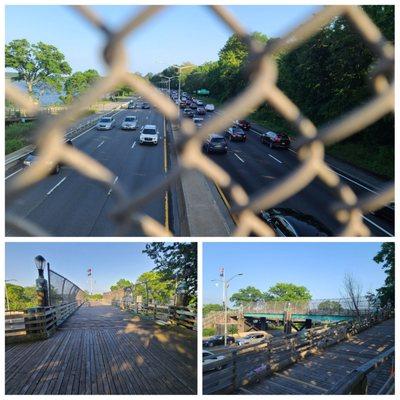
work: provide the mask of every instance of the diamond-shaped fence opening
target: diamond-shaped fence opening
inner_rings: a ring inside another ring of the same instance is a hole
[[[118,31],[114,31],[87,6],[75,6],[76,11],[94,28],[102,31],[107,39],[103,51],[104,59],[109,68],[108,75],[100,80],[64,112],[51,119],[44,119],[38,130],[37,141],[40,157],[39,161],[15,178],[6,188],[6,202],[14,201],[25,191],[48,175],[49,164],[64,163],[84,176],[114,191],[117,203],[110,217],[116,224],[119,236],[125,234],[133,226],[139,227],[144,234],[150,236],[168,236],[173,234],[157,221],[141,211],[142,205],[156,196],[163,195],[185,170],[197,170],[215,182],[229,194],[236,223],[233,235],[244,236],[252,234],[270,236],[274,234],[270,227],[257,217],[258,210],[273,207],[295,195],[317,177],[332,191],[332,213],[341,226],[340,235],[348,236],[369,235],[369,230],[363,221],[363,214],[378,209],[394,199],[394,183],[390,183],[378,193],[359,198],[324,161],[325,147],[343,140],[372,124],[386,114],[394,111],[394,49],[363,10],[357,6],[328,6],[281,38],[269,42],[264,46],[252,39],[249,34],[224,6],[208,6],[223,23],[247,45],[250,53],[248,69],[251,73],[250,83],[236,98],[222,107],[221,112],[197,130],[192,121],[180,118],[179,108],[170,99],[150,83],[139,76],[130,73],[127,68],[127,57],[123,41],[130,34],[149,21],[162,10],[163,6],[149,6],[144,8]],[[176,146],[181,162],[166,175],[162,181],[158,181],[144,191],[139,189],[134,196],[128,196],[111,171],[85,153],[64,144],[64,133],[71,121],[78,119],[82,111],[120,84],[128,85],[153,105],[166,119],[179,126],[182,136]],[[278,71],[274,56],[277,52],[294,50],[337,16],[345,17],[379,60],[371,67],[374,95],[360,106],[318,128],[301,113],[300,106],[295,104],[277,86]],[[241,119],[264,103],[268,103],[297,130],[298,136],[295,145],[300,163],[299,167],[272,187],[262,189],[250,196],[231,177],[227,172],[202,153],[202,143],[210,133],[222,131],[230,125],[232,120]],[[6,225],[23,235],[45,235],[44,231],[30,221],[6,211]],[[28,96],[11,84],[6,84],[6,98],[30,113],[38,113],[38,109]]]

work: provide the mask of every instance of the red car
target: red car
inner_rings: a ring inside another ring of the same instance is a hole
[[[238,122],[237,120],[237,125],[243,129],[245,131],[246,131],[250,130],[251,126],[249,122],[245,120],[239,120]]]

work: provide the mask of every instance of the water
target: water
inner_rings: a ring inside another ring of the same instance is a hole
[[[55,104],[62,104],[61,100],[58,97],[64,93],[58,93],[54,91],[48,90],[42,95],[38,96],[38,98],[40,105],[45,106],[49,106]],[[13,81],[12,83],[25,93],[27,93],[27,87],[25,83],[26,82],[18,81]]]

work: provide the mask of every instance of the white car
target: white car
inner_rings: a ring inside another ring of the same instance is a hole
[[[157,145],[158,141],[158,131],[156,125],[146,125],[141,128],[139,140],[140,140],[140,144],[145,144],[145,143]]]
[[[110,130],[114,127],[115,123],[115,119],[112,117],[102,117],[97,124],[96,127],[97,130]]]
[[[135,116],[126,116],[124,120],[121,125],[121,129],[128,130],[133,130],[137,128],[137,117]]]
[[[196,102],[198,106],[203,106],[203,102],[201,100],[197,100],[197,102]]]
[[[203,366],[225,359],[225,356],[223,355],[217,355],[212,352],[204,350],[202,352],[202,362]],[[223,365],[217,365],[219,366],[215,367],[216,370],[220,370],[225,366]]]
[[[193,123],[195,124],[197,128],[201,128],[203,122],[203,118],[194,117],[193,119]]]
[[[236,340],[236,344],[239,346],[241,346],[252,343],[254,344],[262,341],[270,337],[266,334],[261,332],[254,332],[256,333],[251,333],[243,337]]]
[[[212,112],[216,109],[215,108],[213,104],[208,104],[205,106],[205,110],[211,112]]]

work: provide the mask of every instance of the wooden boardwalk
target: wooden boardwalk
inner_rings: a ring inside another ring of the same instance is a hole
[[[340,381],[353,370],[388,349],[394,346],[394,320],[392,319],[370,328],[353,337],[349,340],[340,343],[324,350],[297,363],[262,380],[258,383],[241,388],[238,394],[326,394]],[[369,375],[369,381],[368,394],[375,394],[389,376],[391,368],[391,362],[387,362]]]
[[[151,321],[145,321],[110,306],[83,306],[63,324],[60,330],[47,340],[9,345],[6,346],[5,387],[6,394],[197,394],[197,346],[196,333],[187,329],[168,326],[161,326]]]

